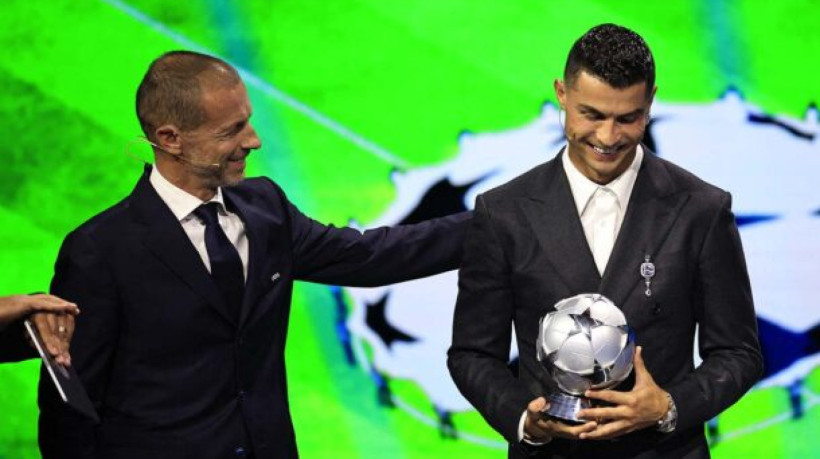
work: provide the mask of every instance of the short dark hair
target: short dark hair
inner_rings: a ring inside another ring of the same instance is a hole
[[[216,57],[191,51],[171,51],[163,54],[151,63],[137,90],[136,99],[137,116],[143,131],[149,139],[153,137],[153,130],[166,123],[171,123],[183,130],[194,129],[205,122],[205,114],[201,106],[202,85],[205,83],[219,87],[231,87],[241,82],[239,74],[230,64]]]
[[[582,70],[600,79],[614,88],[621,89],[640,83],[646,82],[648,95],[653,90],[655,81],[655,63],[650,49],[641,36],[627,28],[609,23],[596,26],[589,30],[574,43],[569,53],[564,71],[564,80],[567,85],[572,85]]]

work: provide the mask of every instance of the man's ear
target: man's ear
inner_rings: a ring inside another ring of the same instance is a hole
[[[648,106],[647,104],[648,109],[651,109],[651,107],[654,101],[655,96],[657,92],[658,87],[654,86],[651,92],[648,96]]]
[[[652,105],[654,101],[654,98],[657,92],[657,86],[655,86],[652,90],[651,94],[649,97],[649,102],[647,106],[646,113],[646,120],[647,124],[650,121],[651,117],[651,111]]]
[[[565,85],[563,81],[559,79],[554,79],[554,88],[555,94],[559,104],[559,107],[565,111],[566,111],[566,96]]]
[[[167,124],[159,127],[155,130],[156,146],[157,148],[170,154],[180,154],[182,150],[182,141],[179,128],[172,124]]]

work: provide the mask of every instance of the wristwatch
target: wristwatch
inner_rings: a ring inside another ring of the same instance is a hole
[[[668,409],[666,415],[661,418],[657,421],[657,430],[662,433],[669,433],[673,432],[676,426],[677,418],[677,411],[676,406],[673,399],[671,395],[667,391],[666,396],[668,400]]]

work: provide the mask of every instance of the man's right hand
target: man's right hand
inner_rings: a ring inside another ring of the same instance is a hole
[[[538,397],[530,402],[527,408],[527,416],[524,425],[525,440],[535,443],[544,443],[550,441],[553,437],[572,439],[579,439],[580,433],[590,432],[596,429],[598,423],[590,421],[583,424],[573,425],[563,423],[547,415],[545,412],[549,405],[547,401],[544,397]]]
[[[32,321],[37,328],[48,350],[58,363],[66,366],[70,365],[69,345],[74,329],[74,316],[80,313],[77,305],[53,295],[43,294],[35,294],[33,295],[17,295],[6,297],[0,297],[0,328],[13,321],[22,319],[30,316]]]
[[[46,312],[56,314],[64,314],[75,315],[79,313],[77,305],[53,295],[45,294],[34,294],[32,295],[16,295],[5,297],[0,297],[0,325],[5,325],[16,320],[18,320],[38,312]]]

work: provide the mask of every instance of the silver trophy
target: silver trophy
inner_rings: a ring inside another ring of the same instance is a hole
[[[624,380],[632,370],[635,345],[634,333],[627,325],[624,314],[611,300],[599,294],[585,293],[559,301],[555,306],[555,310],[543,316],[539,324],[539,333],[536,343],[538,360],[551,376],[562,392],[547,394],[550,406],[546,414],[573,423],[586,422],[576,416],[581,409],[594,406],[595,402],[583,396],[587,389],[604,389],[612,387]]]

